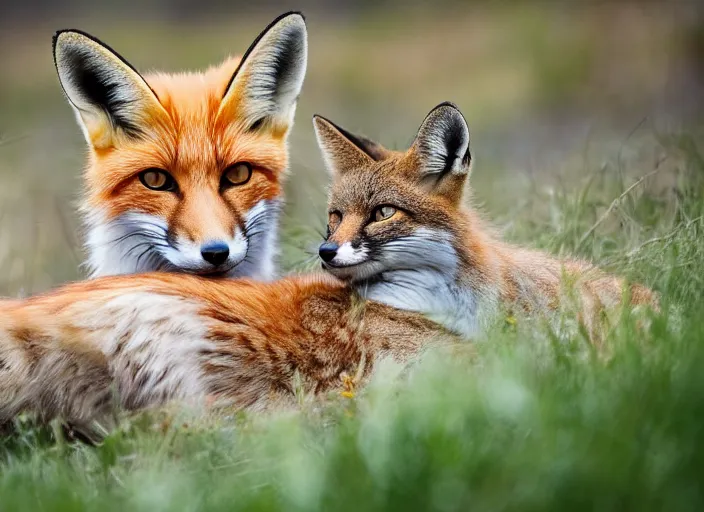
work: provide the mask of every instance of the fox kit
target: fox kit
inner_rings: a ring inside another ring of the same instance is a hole
[[[164,273],[110,277],[76,283],[30,299],[0,301],[0,420],[6,420],[23,410],[37,411],[46,419],[57,415],[83,429],[95,418],[105,419],[114,405],[129,409],[158,405],[174,399],[201,403],[211,398],[242,408],[256,409],[294,403],[294,377],[297,373],[306,391],[317,394],[352,384],[363,385],[382,357],[404,362],[433,344],[455,342],[475,332],[480,308],[502,300],[533,304],[548,303],[557,293],[561,266],[584,273],[590,268],[584,263],[559,262],[545,255],[508,247],[485,234],[473,212],[460,206],[470,161],[468,129],[456,107],[445,103],[433,110],[423,123],[410,150],[395,154],[365,139],[350,134],[320,117],[314,119],[319,141],[334,180],[329,205],[329,234],[319,253],[330,274],[290,277],[269,283],[246,280],[211,280],[191,275]],[[586,290],[608,300],[619,300],[621,281],[601,276],[589,281]],[[638,287],[631,296],[637,301],[650,300],[650,292]],[[431,322],[420,311],[443,323]]]
[[[412,147],[405,153],[392,152],[365,138],[353,135],[321,117],[315,117],[314,123],[319,143],[332,178],[327,239],[320,249],[323,267],[332,274],[351,283],[361,296],[400,309],[420,312],[465,337],[474,337],[479,331],[483,319],[490,317],[499,304],[528,310],[555,309],[563,295],[563,277],[573,281],[583,308],[583,323],[594,336],[595,322],[603,308],[620,303],[624,290],[624,280],[604,274],[586,261],[559,260],[547,254],[510,245],[495,238],[472,209],[463,206],[465,187],[471,165],[468,126],[460,111],[453,104],[445,103],[435,108],[424,121]],[[632,304],[646,303],[657,307],[653,292],[634,284],[629,290]]]
[[[307,52],[306,26],[300,13],[288,13],[276,19],[260,34],[241,59],[227,59],[223,64],[201,73],[140,75],[127,61],[97,39],[75,30],[59,31],[54,38],[54,59],[61,84],[89,145],[82,210],[87,228],[88,266],[93,277],[167,269],[204,275],[245,276],[268,280],[273,276],[278,212],[282,199],[282,181],[288,166],[287,138],[306,70]]]

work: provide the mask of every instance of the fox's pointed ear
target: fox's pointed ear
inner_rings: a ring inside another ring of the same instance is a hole
[[[53,39],[53,51],[55,64],[62,87],[76,114],[88,142],[96,147],[107,147],[115,143],[116,136],[138,137],[165,112],[157,97],[140,74],[120,56],[106,45],[89,35],[75,30],[64,30],[56,33]]]
[[[421,182],[432,193],[442,195],[457,203],[461,200],[464,184],[471,168],[470,138],[469,129],[466,121],[457,106],[448,101],[437,106],[429,113],[419,129],[417,136],[409,152],[414,159],[414,173],[419,173]]]
[[[293,123],[297,100],[303,84],[307,63],[307,32],[304,18],[301,13],[291,12],[278,17],[258,36],[242,58],[227,87],[218,114],[218,121],[225,123],[236,121],[244,123],[248,129],[256,129],[268,127],[285,135]]]
[[[449,175],[461,176],[469,173],[471,161],[469,129],[466,121],[457,106],[446,101],[434,108],[427,116],[420,127],[412,148],[418,159],[420,166],[420,172],[426,177],[441,179]]]
[[[328,170],[332,174],[343,173],[349,170],[365,166],[376,161],[384,160],[393,153],[389,150],[365,137],[353,134],[336,125],[330,121],[318,115],[314,115],[313,122],[319,147]]]

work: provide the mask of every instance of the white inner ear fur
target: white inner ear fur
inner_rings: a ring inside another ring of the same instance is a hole
[[[85,59],[90,61],[92,72],[101,77],[103,82],[119,84],[114,90],[114,101],[124,103],[124,112],[135,111],[135,105],[139,104],[144,91],[131,75],[135,73],[117,59],[104,54],[104,50],[96,45],[96,49],[86,46],[82,48],[75,47],[70,49],[57,49],[57,67],[60,79],[70,103],[79,111],[93,114],[104,113],[100,105],[92,103],[76,83],[75,73],[81,70],[72,68],[69,63],[65,65],[61,55],[67,51],[83,53]],[[120,68],[128,68],[128,72]]]
[[[422,160],[424,174],[436,174],[446,172],[459,175],[468,173],[470,166],[463,161],[469,147],[469,130],[465,120],[459,111],[451,107],[439,107],[438,112],[432,112],[419,131],[417,138],[416,145]]]
[[[291,14],[269,28],[245,57],[226,93],[223,104],[227,103],[230,98],[240,95],[242,103],[242,110],[240,114],[244,123],[251,125],[256,122],[265,119],[290,126],[293,122],[297,100],[304,81],[307,64],[307,35],[305,23],[302,16],[298,14]]]
[[[149,108],[161,108],[160,103],[143,78],[106,47],[80,33],[68,31],[58,34],[55,49],[56,67],[63,90],[76,113],[77,119],[88,142],[100,146],[101,140],[93,140],[91,135],[102,132],[98,129],[106,125],[139,128],[149,124],[146,113]],[[93,80],[97,89],[107,104],[99,104],[94,97],[90,98],[90,91],[84,89],[86,80]],[[107,137],[110,130],[103,130]]]

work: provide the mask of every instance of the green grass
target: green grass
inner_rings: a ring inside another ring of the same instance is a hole
[[[130,416],[97,447],[67,440],[58,425],[43,428],[19,419],[14,433],[3,438],[0,450],[0,502],[3,510],[423,510],[701,510],[704,505],[704,308],[704,235],[704,161],[694,138],[680,135],[663,137],[645,153],[622,157],[572,179],[570,186],[536,187],[513,197],[516,209],[504,211],[509,237],[560,252],[576,252],[652,285],[662,294],[663,314],[624,313],[610,326],[605,354],[594,351],[579,332],[550,332],[540,321],[520,318],[516,325],[497,325],[485,339],[457,348],[430,352],[409,368],[380,367],[372,384],[352,399],[336,395],[313,401],[303,397],[300,411],[262,415],[203,417],[192,411],[171,409]],[[634,168],[648,178],[636,183]]]

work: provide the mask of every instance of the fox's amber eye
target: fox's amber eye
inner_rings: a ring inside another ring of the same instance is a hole
[[[222,187],[228,187],[242,185],[248,182],[252,174],[252,167],[250,163],[246,162],[238,162],[228,167],[222,175],[221,184]]]
[[[139,179],[144,186],[150,189],[158,191],[171,191],[176,189],[176,183],[173,177],[167,172],[160,169],[153,168],[142,171],[139,175]]]
[[[391,218],[396,213],[397,209],[391,206],[386,205],[377,208],[374,213],[374,221],[378,222],[384,220]]]

